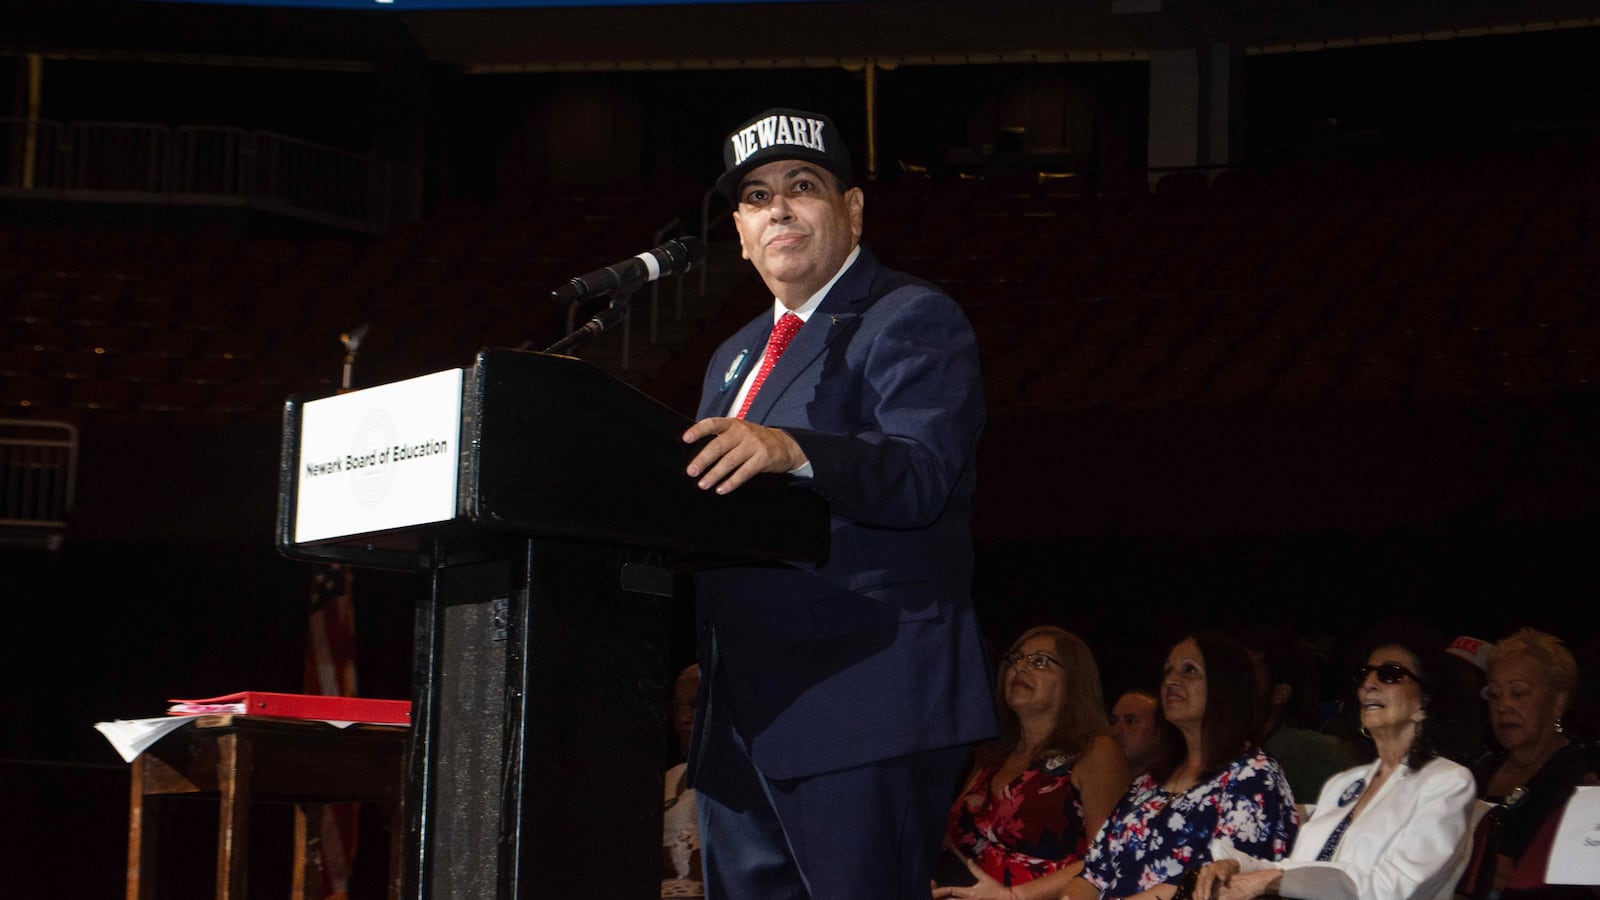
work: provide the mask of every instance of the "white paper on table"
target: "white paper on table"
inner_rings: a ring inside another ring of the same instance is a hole
[[[1552,846],[1545,879],[1547,884],[1600,885],[1600,787],[1585,786],[1576,788],[1565,808]]]
[[[192,722],[195,716],[170,715],[158,717],[132,720],[117,720],[96,723],[94,727],[105,736],[125,762],[131,763],[142,753],[170,733]],[[358,723],[344,721],[318,720],[342,729]]]
[[[131,720],[118,720],[96,723],[94,727],[107,738],[125,762],[131,763],[144,751],[171,732],[193,722],[190,717],[163,716],[159,717]]]

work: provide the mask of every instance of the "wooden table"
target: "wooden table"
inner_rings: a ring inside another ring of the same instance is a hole
[[[294,803],[294,900],[318,896],[321,878],[320,823],[323,804],[357,802],[376,804],[386,812],[390,828],[388,898],[399,900],[402,888],[405,830],[403,807],[410,729],[402,726],[354,725],[343,729],[321,722],[248,715],[197,715],[192,725],[170,733],[135,759],[132,767],[126,900],[154,900],[158,819],[173,797],[216,793],[220,802],[217,844],[216,897],[220,900],[245,900],[247,887],[250,810],[253,803]]]

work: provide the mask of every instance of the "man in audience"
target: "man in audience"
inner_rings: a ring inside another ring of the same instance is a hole
[[[1487,672],[1489,661],[1494,651],[1494,643],[1466,635],[1455,637],[1446,648],[1447,660],[1451,666],[1450,677],[1462,682],[1473,695],[1480,696],[1487,686]],[[1474,737],[1466,752],[1473,765],[1480,763],[1499,746],[1493,732],[1485,705],[1474,705],[1469,712],[1472,718],[1471,733]]]
[[[758,115],[728,135],[718,188],[735,206],[733,219],[742,250],[770,291],[760,314],[714,352],[703,386],[698,420],[682,437],[699,448],[686,470],[700,489],[725,494],[760,473],[786,474],[827,500],[832,514],[829,558],[819,566],[714,567],[695,576],[703,683],[689,771],[698,796],[707,898],[926,900],[950,802],[968,765],[971,745],[998,732],[991,677],[972,603],[973,550],[970,533],[976,447],[985,414],[975,335],[960,308],[937,287],[882,266],[860,242],[865,201],[834,122],[817,113],[775,108]]]
[[[1268,627],[1248,631],[1241,636],[1250,653],[1263,694],[1264,723],[1261,730],[1262,749],[1278,761],[1290,783],[1293,795],[1299,803],[1315,803],[1327,778],[1359,763],[1355,749],[1338,737],[1310,727],[1320,698],[1314,662],[1318,657],[1310,643],[1288,628]]]
[[[1159,748],[1159,735],[1156,723],[1158,699],[1153,693],[1142,689],[1133,689],[1123,692],[1111,709],[1111,735],[1121,749],[1128,763],[1130,772],[1136,776],[1146,770],[1155,759]]]

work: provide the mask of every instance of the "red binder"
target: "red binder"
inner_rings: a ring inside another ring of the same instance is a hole
[[[246,691],[211,698],[188,700],[173,699],[167,714],[176,716],[226,714],[248,714],[304,719],[410,725],[410,701],[319,695]]]

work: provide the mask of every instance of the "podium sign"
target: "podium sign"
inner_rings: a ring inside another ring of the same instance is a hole
[[[447,521],[457,516],[463,370],[456,368],[376,387],[307,402],[302,408],[296,475],[293,542],[304,543],[348,535],[380,532]]]

